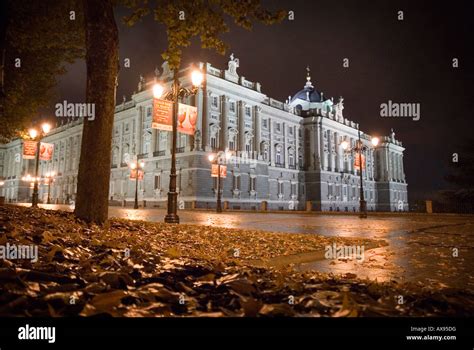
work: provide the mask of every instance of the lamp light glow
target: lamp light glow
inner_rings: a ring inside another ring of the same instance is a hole
[[[198,70],[194,70],[191,75],[192,84],[196,87],[198,87],[202,84],[203,80],[203,74]]]
[[[154,98],[158,98],[157,99],[162,97],[164,90],[163,86],[157,83],[153,85],[153,94]]]

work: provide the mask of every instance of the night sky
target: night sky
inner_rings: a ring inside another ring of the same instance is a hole
[[[474,1],[451,1],[437,4],[433,1],[294,1],[265,1],[270,8],[281,8],[294,11],[295,20],[271,26],[257,25],[249,32],[232,25],[231,31],[222,37],[232,47],[225,56],[200,48],[197,41],[185,51],[183,65],[193,61],[207,61],[217,68],[226,68],[229,54],[233,52],[240,61],[239,74],[252,81],[260,81],[264,94],[282,101],[303,88],[305,81],[305,66],[310,65],[313,84],[326,98],[344,96],[344,116],[359,123],[363,131],[376,135],[388,135],[392,127],[406,149],[404,159],[410,200],[428,198],[433,192],[446,186],[443,180],[453,153],[460,152],[460,145],[472,140],[474,103],[473,90]],[[121,68],[117,98],[119,104],[125,94],[128,100],[137,86],[139,73],[152,78],[154,68],[162,64],[161,53],[166,46],[165,29],[150,17],[130,29],[119,23],[121,60],[131,58],[131,69]],[[80,102],[84,100],[86,75],[84,61],[69,67],[69,72],[60,79],[58,101]],[[415,122],[410,118],[381,118],[380,104],[389,101],[404,103],[421,103],[421,119]],[[122,9],[117,9],[117,22],[127,12]],[[452,68],[452,58],[459,58],[459,68]],[[397,20],[399,9],[404,11],[404,21]],[[349,58],[349,68],[343,68],[343,58]]]

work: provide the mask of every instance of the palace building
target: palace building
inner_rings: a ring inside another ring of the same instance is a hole
[[[206,62],[197,64],[204,73],[204,82],[196,95],[185,99],[183,103],[197,107],[198,115],[195,135],[177,134],[177,181],[179,208],[216,208],[217,180],[211,176],[210,153],[228,150],[233,154],[227,165],[227,176],[222,181],[222,201],[227,209],[273,210],[359,211],[360,176],[354,165],[355,153],[344,150],[343,143],[353,149],[358,139],[359,124],[345,118],[343,98],[336,100],[327,98],[313,86],[308,67],[306,82],[301,90],[282,103],[265,95],[259,82],[250,81],[238,73],[239,60],[231,55],[227,69],[219,69]],[[113,133],[110,184],[110,205],[133,205],[135,193],[135,180],[130,179],[129,163],[139,158],[145,163],[143,180],[139,180],[138,197],[141,205],[152,207],[166,207],[170,168],[171,132],[152,128],[153,84],[157,78],[170,88],[172,81],[172,74],[165,61],[161,71],[155,70],[155,78],[148,81],[140,76],[137,90],[128,101],[124,98],[116,107]],[[361,140],[364,145],[365,167],[362,174],[365,197],[369,211],[408,211],[407,186],[403,165],[403,146],[392,131],[390,135],[381,137],[378,146],[372,146],[372,136],[361,131]],[[42,141],[55,144],[52,161],[40,161],[39,176],[54,171],[56,175],[50,189],[52,203],[69,203],[75,200],[78,166],[81,144],[82,118],[76,118],[56,127]],[[34,160],[22,159],[22,140],[17,139],[7,144],[0,145],[0,196],[4,196],[7,202],[25,202],[31,200],[32,189],[29,183],[21,180],[27,174],[34,175]],[[191,87],[190,66],[179,71],[181,85]],[[40,183],[40,200],[46,202],[48,186]]]

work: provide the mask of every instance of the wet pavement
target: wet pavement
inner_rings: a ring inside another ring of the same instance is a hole
[[[382,281],[392,280],[413,282],[425,287],[444,288],[460,288],[474,291],[474,216],[448,215],[372,214],[366,219],[360,219],[357,215],[294,213],[226,212],[219,214],[208,211],[180,211],[179,215],[182,223],[291,233],[317,234],[331,236],[372,238],[385,240],[389,245],[365,251],[363,261],[359,262],[350,259],[322,260],[300,265],[299,269],[314,269],[325,272],[354,274],[361,278]],[[109,216],[135,220],[158,221],[162,222],[167,211],[160,209],[138,209],[115,207],[109,207]],[[72,210],[72,207],[65,205],[40,205],[46,209]]]

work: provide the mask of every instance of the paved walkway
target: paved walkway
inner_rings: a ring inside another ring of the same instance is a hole
[[[365,251],[365,259],[362,263],[349,260],[323,260],[301,265],[300,269],[316,269],[322,271],[338,273],[352,273],[362,278],[381,281],[389,280],[410,281],[424,286],[444,288],[451,287],[466,288],[474,291],[474,216],[448,215],[370,215],[366,220],[353,215],[331,215],[304,213],[273,213],[227,212],[219,214],[207,211],[179,211],[181,222],[189,224],[209,225],[230,228],[239,228],[279,232],[313,234],[333,236],[377,238],[386,240],[389,246]],[[109,216],[135,220],[162,221],[167,211],[161,209],[141,209],[135,210],[130,208],[110,207]],[[43,208],[73,210],[68,205],[42,205]]]

